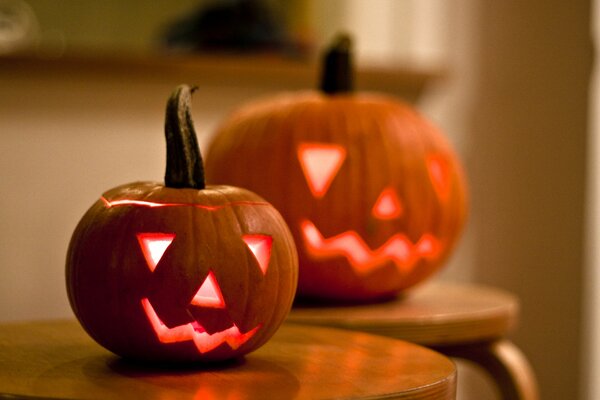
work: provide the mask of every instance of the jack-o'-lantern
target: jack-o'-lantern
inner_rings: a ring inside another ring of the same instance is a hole
[[[459,160],[444,136],[411,106],[390,96],[366,93],[353,93],[349,45],[349,39],[345,36],[326,53],[321,92],[310,91],[285,94],[252,102],[234,112],[216,131],[207,155],[208,180],[214,183],[242,185],[259,194],[272,203],[283,214],[295,237],[300,259],[298,296],[339,301],[363,301],[387,298],[422,281],[441,267],[455,245],[466,216],[466,186]]]
[[[222,360],[239,356],[254,350],[266,342],[279,327],[291,307],[297,284],[297,254],[291,233],[278,211],[260,197],[247,190],[229,186],[205,186],[202,161],[189,110],[191,89],[182,84],[168,100],[166,125],[167,147],[167,165],[165,183],[141,182],[123,185],[105,192],[83,217],[73,234],[67,254],[66,273],[68,296],[75,314],[86,331],[99,343],[116,354],[132,358],[162,361],[201,361]]]

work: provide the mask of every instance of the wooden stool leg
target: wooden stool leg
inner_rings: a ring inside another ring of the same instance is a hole
[[[503,339],[495,341],[439,348],[437,350],[449,356],[465,359],[475,363],[487,371],[495,381],[504,400],[539,400],[538,386],[531,366],[521,351],[510,341]]]

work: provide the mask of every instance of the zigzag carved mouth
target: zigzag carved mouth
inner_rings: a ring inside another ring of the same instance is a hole
[[[216,348],[222,344],[227,343],[231,349],[235,350],[248,341],[256,332],[260,327],[260,325],[245,333],[241,332],[238,327],[234,324],[228,329],[210,334],[196,321],[195,322],[168,328],[158,316],[151,303],[147,298],[143,298],[141,302],[147,317],[153,329],[161,343],[175,343],[185,341],[193,341],[200,354],[206,353]]]
[[[302,220],[300,226],[305,246],[310,256],[316,259],[321,259],[337,257],[345,257],[358,275],[364,275],[390,261],[403,273],[409,273],[420,259],[434,259],[438,257],[441,251],[441,243],[431,234],[423,234],[415,244],[405,235],[399,233],[392,236],[379,248],[372,250],[355,231],[347,231],[326,239],[311,221]]]

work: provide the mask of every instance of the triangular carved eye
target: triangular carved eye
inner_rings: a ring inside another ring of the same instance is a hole
[[[324,196],[344,161],[346,157],[346,151],[342,146],[333,144],[313,143],[301,143],[298,148],[298,158],[309,187],[314,197],[319,198]]]
[[[437,154],[435,155],[429,155],[426,160],[429,176],[433,186],[439,198],[443,201],[448,200],[451,191],[450,184],[450,166],[447,160],[441,155]]]
[[[255,257],[263,274],[266,275],[271,255],[272,242],[273,240],[271,236],[265,235],[256,234],[252,235],[243,235],[242,238]]]
[[[191,302],[191,304],[198,306],[213,308],[225,308],[225,303],[220,289],[213,272],[209,270],[209,274],[195,295]]]
[[[149,268],[153,273],[158,263],[163,256],[166,250],[175,238],[175,234],[155,233],[141,233],[136,235],[146,261]]]

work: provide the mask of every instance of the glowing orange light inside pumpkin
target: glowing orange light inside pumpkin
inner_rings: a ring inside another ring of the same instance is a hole
[[[430,179],[435,190],[439,198],[444,201],[447,201],[450,195],[451,188],[450,187],[450,166],[447,160],[440,155],[429,155],[426,161]]]
[[[346,157],[346,151],[342,146],[333,144],[311,143],[303,143],[298,146],[298,158],[309,187],[312,193],[316,198],[320,198],[326,193],[334,178]]]
[[[158,263],[163,256],[166,250],[175,238],[175,234],[155,233],[141,233],[136,235],[143,254],[146,260],[147,264],[151,271],[154,271]]]
[[[234,351],[250,339],[260,327],[260,325],[245,333],[241,332],[235,323],[228,329],[210,334],[197,322],[176,326],[172,328],[167,327],[158,316],[149,300],[144,297],[141,301],[142,306],[149,321],[160,342],[165,343],[175,343],[185,341],[193,341],[197,349],[201,353],[206,353],[226,342]]]
[[[386,187],[382,192],[376,202],[372,210],[372,214],[375,218],[386,220],[390,219],[394,219],[400,217],[403,211],[401,203],[393,187]]]
[[[271,237],[267,235],[261,235],[257,234],[255,235],[245,235],[242,237],[244,241],[255,257],[263,274],[266,275],[271,255],[272,241],[273,241]]]
[[[434,236],[430,234],[424,234],[416,245],[417,252],[424,257],[432,258],[437,256],[441,250],[440,243],[436,240]]]
[[[212,206],[199,204],[177,203],[163,203],[139,200],[122,199],[114,200],[109,200],[102,196],[100,199],[104,202],[107,208],[122,206],[137,206],[153,208],[168,207],[193,207],[210,211],[215,211],[226,207],[247,205],[254,206],[267,206],[270,204],[264,202],[242,201],[233,202],[226,204]]]
[[[324,238],[314,224],[304,219],[300,225],[307,250],[312,257],[321,259],[326,258],[344,256],[358,274],[365,274],[390,261],[402,272],[409,273],[421,258],[436,258],[441,250],[440,242],[432,235],[428,234],[423,235],[415,245],[403,234],[395,234],[385,243],[376,250],[371,250],[355,231],[347,231],[330,238]]]
[[[209,270],[209,273],[205,280],[193,298],[191,304],[204,307],[217,308],[225,308],[225,303],[220,289],[213,272]]]

